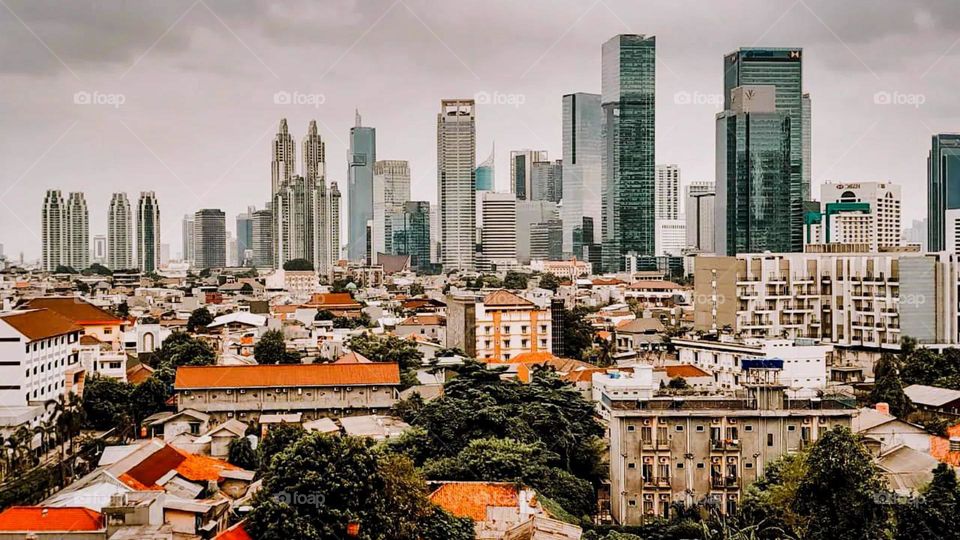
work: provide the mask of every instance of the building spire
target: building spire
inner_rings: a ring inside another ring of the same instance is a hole
[[[317,127],[316,120],[311,120],[309,124],[308,130],[308,134],[312,136],[313,135],[317,135],[318,132]]]
[[[355,109],[355,126],[357,127],[361,127],[362,125],[361,116],[358,109]]]
[[[288,129],[287,122],[286,118],[281,118],[280,125],[279,133],[288,133]]]

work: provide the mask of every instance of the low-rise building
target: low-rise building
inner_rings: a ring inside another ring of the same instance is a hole
[[[704,500],[731,514],[736,510],[745,488],[762,476],[766,467],[784,454],[802,449],[816,441],[824,431],[838,425],[849,427],[855,410],[829,398],[786,399],[783,387],[767,369],[757,369],[741,394],[726,396],[706,393],[662,391],[653,385],[652,366],[634,366],[633,374],[618,372],[594,375],[594,393],[598,399],[598,407],[609,422],[611,515],[619,524],[634,525],[655,517],[668,517],[672,503],[679,502],[690,505]]]
[[[394,363],[357,363],[349,364],[269,365],[235,366],[187,366],[178,368],[174,388],[179,409],[191,409],[208,414],[219,423],[235,417],[244,422],[256,422],[262,414],[301,413],[304,421],[329,416],[347,416],[355,414],[373,414],[385,412],[397,402],[400,382],[399,366]]]
[[[522,353],[552,351],[552,323],[550,309],[538,307],[535,303],[507,290],[503,289],[489,293],[481,300],[474,296],[451,297],[448,301],[447,346],[460,348],[468,355],[481,360],[508,361]]]

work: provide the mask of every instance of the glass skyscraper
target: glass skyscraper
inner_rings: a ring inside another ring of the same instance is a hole
[[[725,56],[724,63],[724,111],[731,110],[731,92],[734,88],[751,85],[769,85],[775,87],[776,110],[785,113],[790,122],[790,174],[788,183],[783,185],[790,191],[790,249],[785,251],[803,251],[803,201],[810,199],[810,186],[804,164],[804,156],[810,156],[809,149],[804,147],[811,140],[805,136],[803,127],[810,120],[809,95],[805,96],[802,90],[802,48],[742,48]]]
[[[410,201],[403,204],[402,224],[398,223],[394,228],[392,245],[394,254],[411,255],[410,265],[416,272],[425,272],[431,267],[430,224],[430,203],[426,201]]]
[[[932,137],[932,144],[927,163],[928,172],[927,197],[927,251],[942,251],[951,248],[956,251],[955,235],[960,227],[960,157],[960,134],[937,134]],[[953,233],[954,238],[949,238],[949,233]]]
[[[734,89],[729,109],[717,114],[717,178],[715,215],[716,253],[733,256],[739,253],[758,253],[768,250],[775,253],[792,251],[791,222],[783,217],[790,213],[793,196],[788,187],[791,176],[790,159],[791,140],[791,124],[789,115],[775,107],[775,88],[771,86],[749,86]]]
[[[602,149],[602,119],[601,98],[600,94],[575,93],[562,96],[562,206],[560,212],[563,230],[562,247],[565,256],[574,256],[582,260],[588,260],[590,245],[596,243],[592,249],[598,254],[600,250],[599,238],[593,238],[593,223],[601,223],[602,209],[601,153]],[[590,234],[585,236],[583,231],[590,228]]]
[[[373,222],[373,172],[376,159],[376,133],[375,128],[363,126],[359,112],[356,113],[356,125],[350,129],[348,175],[348,231],[347,256],[352,261],[364,261],[370,265],[374,254],[370,253],[368,226]]]
[[[654,36],[626,34],[616,36],[602,45],[602,63],[601,100],[603,120],[602,183],[602,214],[603,266],[606,271],[618,271],[626,268],[626,255],[651,256],[655,253],[655,221],[654,210],[655,168],[655,87],[656,41]]]
[[[495,183],[495,146],[491,152],[490,156],[482,163],[477,167],[476,172],[475,186],[477,192],[486,191],[494,191]]]

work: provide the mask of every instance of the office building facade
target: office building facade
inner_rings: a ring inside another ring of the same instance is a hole
[[[932,137],[931,149],[928,155],[927,166],[927,250],[932,251],[942,251],[947,249],[949,235],[954,237],[954,245],[960,244],[955,239],[960,229],[960,134],[937,134]]]
[[[368,240],[373,218],[373,185],[374,165],[376,161],[376,133],[375,128],[363,126],[360,114],[356,112],[355,126],[350,129],[348,157],[348,225],[347,252],[349,260],[372,262],[371,246]]]
[[[515,194],[517,200],[532,200],[533,186],[533,167],[534,163],[548,161],[548,153],[544,150],[533,150],[525,149],[510,152],[510,191]]]
[[[146,273],[155,272],[160,266],[160,211],[155,193],[151,191],[141,192],[138,204],[136,217],[137,227],[137,266],[141,271]]]
[[[227,266],[226,239],[226,217],[224,211],[217,209],[201,209],[194,214],[194,222],[195,267],[200,269],[213,268],[222,268]]]
[[[602,59],[601,104],[603,117],[602,187],[603,205],[602,227],[604,271],[618,271],[625,268],[628,254],[643,257],[653,256],[655,249],[655,85],[656,41],[655,36],[631,35],[617,35],[602,45]]]
[[[477,192],[490,191],[494,191],[495,187],[495,146],[494,146],[489,157],[477,167],[475,184]]]
[[[50,272],[54,271],[60,266],[64,265],[65,239],[65,224],[66,210],[64,201],[60,190],[47,190],[42,207],[42,265],[44,270]]]
[[[470,99],[457,100],[442,100],[437,120],[438,191],[440,231],[440,262],[445,270],[475,270],[476,188],[475,184],[476,146],[475,101]]]
[[[602,131],[603,119],[600,94],[574,93],[564,95],[562,101],[562,205],[560,213],[563,229],[563,253],[567,256],[588,260],[590,250],[599,253],[601,241],[598,233],[595,239],[592,232],[595,228],[599,234],[602,215],[602,186],[601,175]]]
[[[481,249],[481,259],[479,263],[483,270],[492,271],[499,267],[517,265],[517,201],[514,193],[504,193],[484,192],[482,196],[482,206],[483,224],[480,241]]]
[[[562,200],[562,160],[548,161],[534,162],[532,166],[532,177],[531,182],[532,188],[530,200],[545,200],[558,203]]]
[[[702,253],[713,253],[715,249],[714,237],[715,231],[715,216],[714,212],[716,199],[716,182],[702,181],[694,181],[685,187],[685,221],[686,247]]]

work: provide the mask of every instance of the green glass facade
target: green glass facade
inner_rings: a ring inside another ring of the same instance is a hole
[[[402,216],[402,223],[393,229],[393,238],[392,253],[411,256],[411,268],[418,272],[423,272],[429,269],[431,261],[430,256],[430,203],[426,201],[409,201],[404,204]]]
[[[718,144],[717,226],[724,229],[718,233],[717,251],[730,256],[740,253],[756,253],[768,250],[775,253],[792,251],[791,221],[783,218],[791,212],[792,196],[790,189],[790,175],[791,124],[789,115],[780,112],[758,113],[741,113],[726,111],[717,116]]]
[[[604,43],[602,50],[602,87],[601,100],[603,128],[602,171],[602,212],[603,266],[605,271],[617,271],[625,269],[625,255],[652,256],[655,252],[654,190],[655,178],[655,75],[656,41],[654,36],[632,35],[619,35]]]
[[[932,136],[932,146],[928,158],[927,220],[928,234],[927,251],[941,251],[946,249],[946,214],[948,210],[960,209],[960,134],[940,134]]]
[[[751,85],[770,85],[776,88],[776,110],[785,114],[790,119],[790,173],[787,185],[790,195],[789,219],[790,223],[790,248],[784,251],[803,252],[803,202],[810,199],[810,182],[804,178],[804,155],[810,155],[809,148],[805,149],[805,144],[809,144],[809,138],[804,136],[803,128],[805,115],[809,120],[809,96],[806,97],[807,112],[804,111],[804,95],[802,89],[802,48],[742,48],[725,56],[724,63],[724,110],[731,110],[731,92],[735,87]]]

